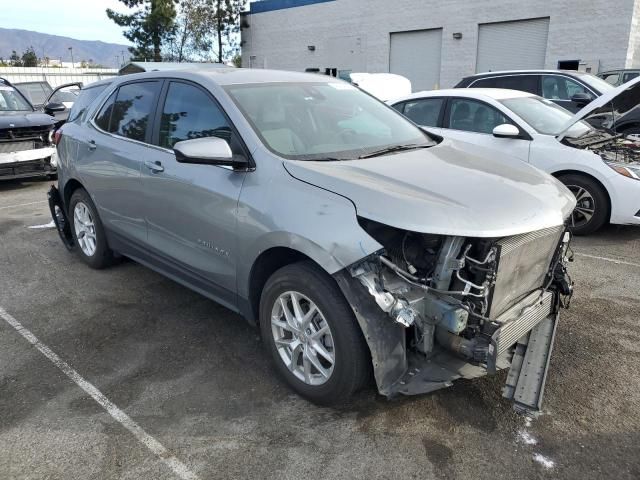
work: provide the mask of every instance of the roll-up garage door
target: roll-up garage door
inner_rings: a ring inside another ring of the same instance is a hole
[[[416,31],[391,33],[390,44],[390,72],[407,77],[412,82],[412,91],[429,90],[439,88],[441,56],[442,28]]]
[[[484,24],[479,24],[479,32],[476,71],[478,73],[491,71],[521,69],[544,69],[549,25],[549,17],[536,19]]]

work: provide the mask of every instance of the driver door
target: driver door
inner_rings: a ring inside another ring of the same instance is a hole
[[[234,154],[245,155],[237,134],[222,109],[207,90],[193,83],[175,80],[165,81],[164,98],[159,105],[153,142],[156,146],[147,155],[142,167],[142,183],[145,199],[145,217],[147,225],[148,244],[164,263],[165,267],[188,279],[189,283],[214,295],[221,303],[231,306],[235,304],[236,278],[236,221],[238,200],[246,172],[235,171],[229,167],[177,162],[172,146],[177,142],[197,138],[216,136],[228,141]]]

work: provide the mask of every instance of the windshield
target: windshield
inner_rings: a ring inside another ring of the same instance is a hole
[[[389,107],[349,84],[337,82],[267,83],[226,86],[227,91],[248,120],[265,145],[275,153],[286,158],[302,160],[340,160],[353,159],[388,148],[404,146],[427,146],[435,144],[424,132]]]
[[[519,116],[539,133],[550,135],[559,135],[566,128],[568,123],[573,117],[572,113],[551,101],[538,97],[530,96],[532,97],[524,97],[505,99],[500,102]],[[581,136],[591,128],[587,123],[580,121],[571,128],[571,136]]]
[[[31,105],[25,100],[23,96],[12,87],[10,86],[0,84],[0,111],[33,111]]]
[[[614,86],[602,79],[593,75],[588,74],[584,74],[579,76],[578,78],[597,90],[602,94],[606,93],[615,88]]]

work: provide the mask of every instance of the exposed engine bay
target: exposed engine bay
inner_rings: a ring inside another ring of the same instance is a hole
[[[572,282],[566,271],[570,237],[563,225],[517,236],[502,238],[471,238],[424,234],[405,231],[360,218],[360,225],[385,248],[351,266],[347,272],[368,294],[368,299],[353,286],[347,297],[355,303],[354,310],[371,348],[379,391],[385,395],[422,393],[449,386],[456,378],[472,378],[509,367],[517,356],[518,344],[532,338],[532,332],[547,319],[551,322],[537,344],[549,343],[538,363],[544,364],[536,385],[523,386],[531,396],[530,406],[525,403],[523,410],[534,411],[540,406],[558,308],[569,305],[572,293]],[[370,306],[372,298],[377,309],[394,328],[381,330],[371,317],[375,309]],[[338,280],[344,288],[345,278]]]

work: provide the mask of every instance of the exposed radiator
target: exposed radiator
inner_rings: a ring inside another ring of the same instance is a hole
[[[524,300],[512,307],[496,320],[504,325],[494,333],[493,338],[497,352],[495,356],[499,356],[512,346],[527,333],[533,329],[538,323],[551,314],[553,305],[552,306],[553,294],[550,292],[545,292],[541,295],[542,291],[539,290],[526,297]]]
[[[512,305],[534,290],[541,288],[564,230],[564,225],[559,226],[515,236],[503,238],[497,242],[499,249],[499,260],[495,283],[490,306],[490,318],[497,318]]]

